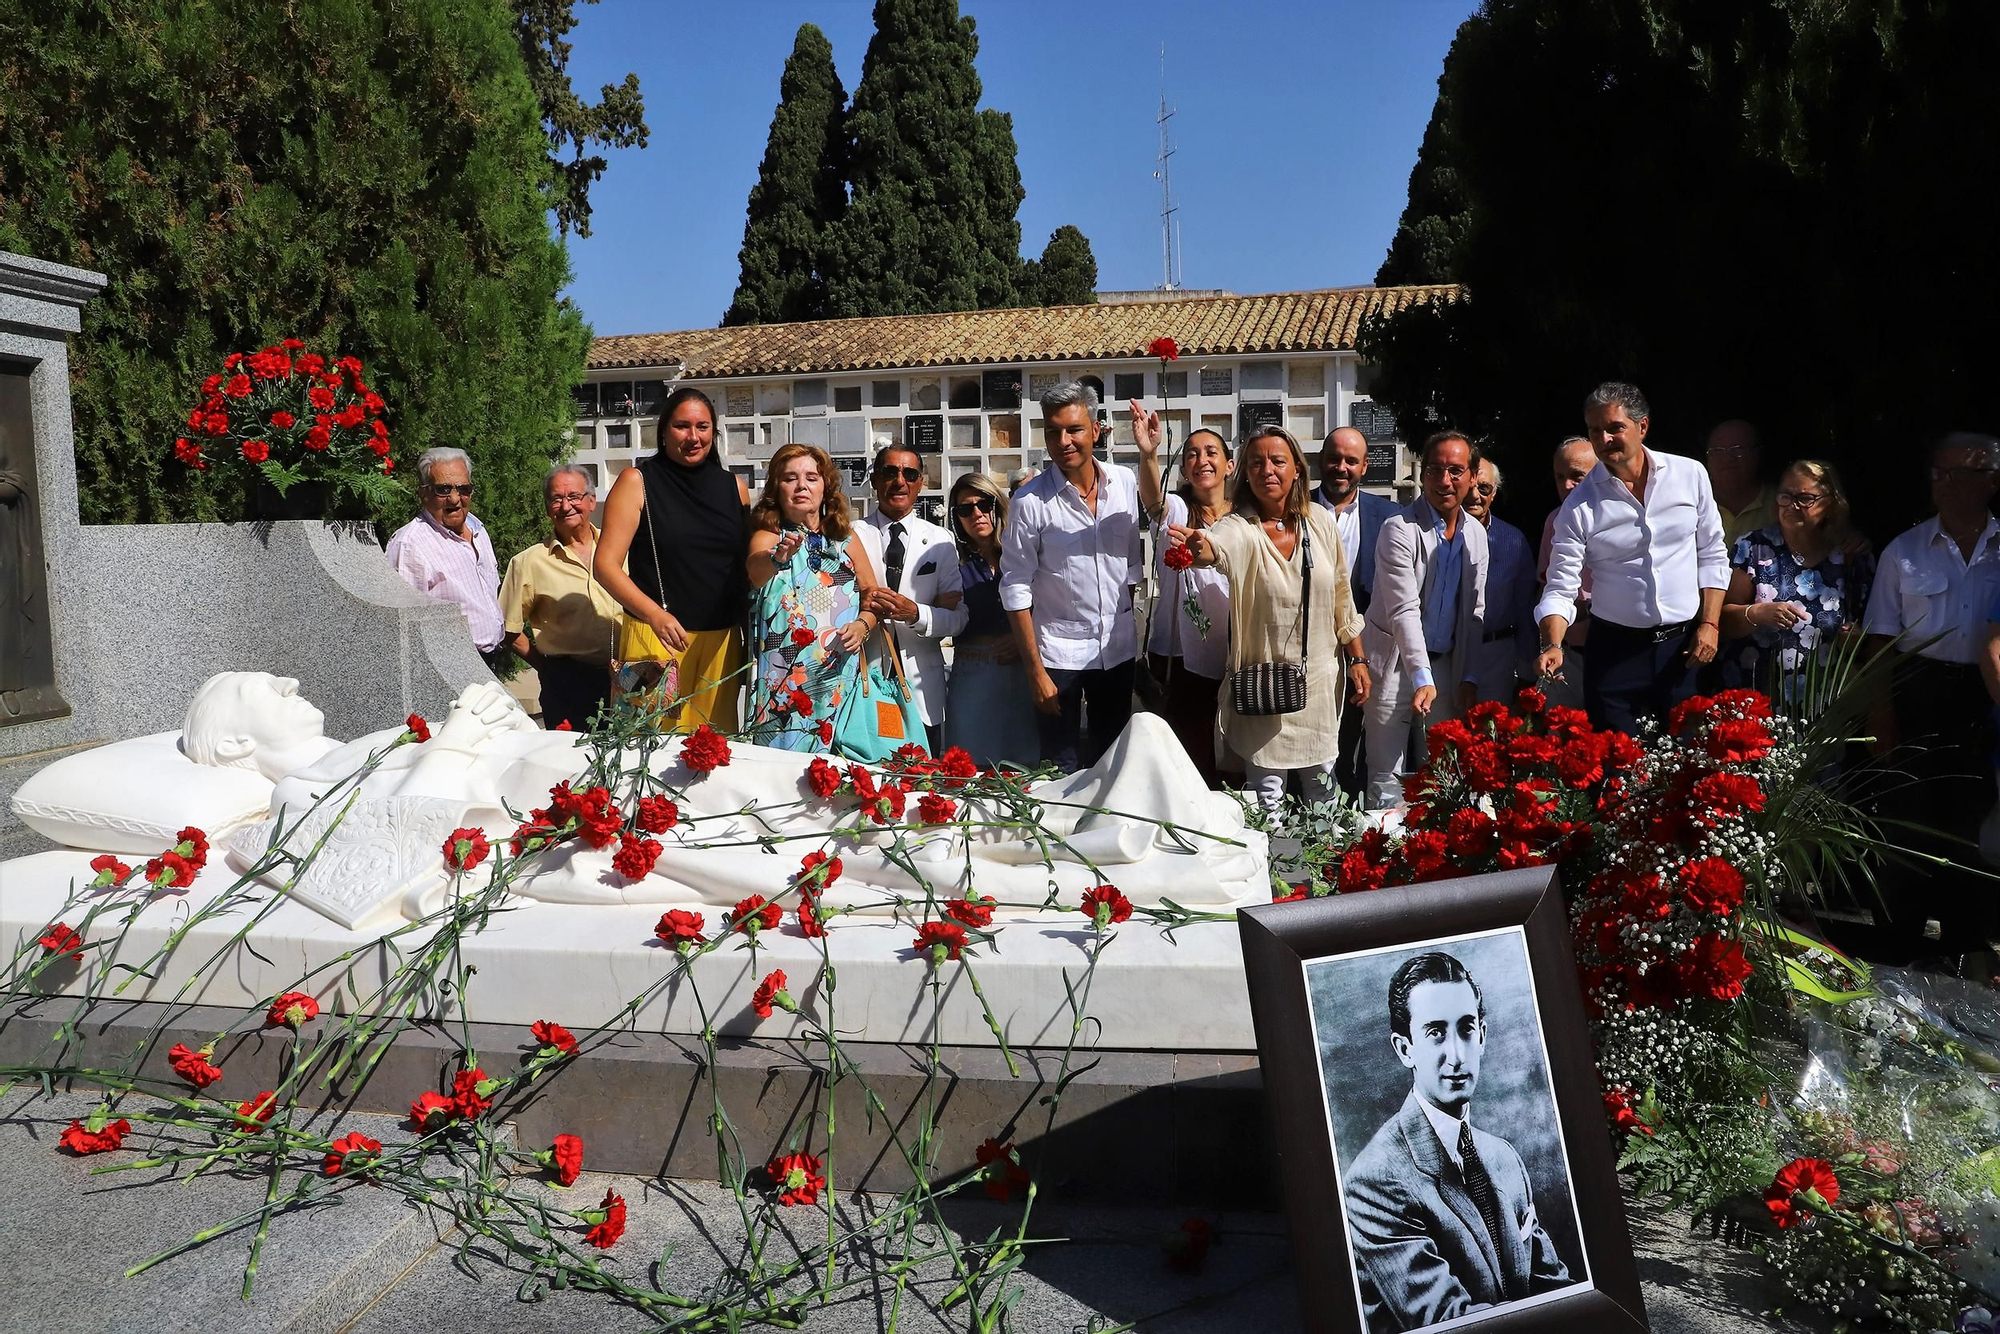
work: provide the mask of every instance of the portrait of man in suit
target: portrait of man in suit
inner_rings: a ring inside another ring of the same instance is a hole
[[[1407,1096],[1345,1169],[1344,1196],[1359,1294],[1370,1334],[1417,1330],[1573,1285],[1571,1274],[1537,1215],[1533,1184],[1521,1151],[1486,1125],[1518,1127],[1524,1107],[1512,1106],[1476,1125],[1473,1110],[1489,1036],[1485,997],[1469,969],[1455,955],[1434,949],[1405,958],[1388,983],[1389,1046],[1412,1079]]]

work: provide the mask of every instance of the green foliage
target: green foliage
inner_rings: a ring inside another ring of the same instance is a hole
[[[959,15],[957,0],[876,0],[875,29],[848,117],[851,197],[845,216],[837,228],[827,288],[828,315],[839,317],[1001,307],[1018,304],[1022,273],[1017,208],[1023,195],[1009,116],[978,109],[982,87],[973,63],[978,47],[974,20]]]
[[[1684,451],[1718,418],[1742,414],[1765,426],[1768,456],[1828,455],[1868,467],[1879,538],[1922,499],[1920,468],[1881,469],[1882,446],[1911,453],[1944,427],[1989,421],[1988,368],[2000,351],[2000,330],[1982,315],[2000,292],[2000,258],[1987,222],[2000,208],[2000,179],[1966,166],[2000,157],[2000,108],[1985,87],[1999,40],[1987,0],[1838,4],[1809,0],[1491,0],[1461,27],[1446,62],[1405,212],[1381,275],[1384,281],[1463,281],[1474,299],[1444,311],[1421,307],[1372,327],[1363,346],[1386,369],[1380,392],[1413,438],[1439,417],[1496,439],[1503,460],[1541,467],[1554,443],[1578,426],[1582,394],[1602,378],[1633,379],[1654,403],[1653,442]]]
[[[568,264],[548,225],[548,140],[504,0],[299,0],[288,6],[218,9],[199,0],[0,0],[0,247],[107,272],[110,288],[86,309],[70,355],[82,512],[88,523],[234,518],[239,496],[206,490],[170,454],[199,384],[227,355],[295,335],[366,362],[369,381],[385,399],[400,473],[429,445],[462,445],[477,461],[481,513],[503,558],[539,532],[539,475],[565,445],[588,336],[578,311],[557,299]],[[410,516],[401,508],[374,517],[398,525]]]
[[[572,46],[562,39],[576,26],[572,0],[509,0],[515,19],[515,32],[550,142],[549,174],[553,210],[561,234],[591,235],[588,191],[608,165],[602,155],[585,156],[585,148],[594,143],[613,148],[645,147],[649,135],[637,75],[628,73],[620,85],[602,85],[600,103],[588,105],[575,94],[566,72]],[[567,145],[574,149],[568,162],[557,156]]]
[[[829,232],[846,210],[847,145],[844,123],[846,93],[835,68],[831,44],[817,26],[809,23],[801,25],[782,74],[780,101],[773,118],[758,180],[750,192],[743,244],[739,256],[741,274],[732,304],[721,322],[726,326],[819,319],[825,316]]]
[[[1736,1197],[1759,1194],[1782,1165],[1770,1116],[1753,1101],[1698,1106],[1678,1120],[1670,1120],[1650,1090],[1634,1110],[1653,1133],[1631,1132],[1626,1136],[1618,1162],[1618,1170],[1630,1173],[1634,1194],[1643,1197],[1659,1195],[1698,1216]]]
[[[1028,260],[1022,286],[1023,304],[1042,306],[1090,304],[1096,303],[1097,265],[1087,237],[1075,226],[1066,224],[1053,232],[1039,260]]]

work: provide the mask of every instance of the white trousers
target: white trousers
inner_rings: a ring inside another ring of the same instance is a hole
[[[1430,663],[1437,695],[1428,716],[1415,717],[1410,702],[1417,687],[1406,671],[1377,673],[1375,690],[1366,706],[1365,734],[1368,775],[1363,804],[1370,810],[1391,809],[1402,802],[1401,776],[1421,768],[1428,761],[1427,729],[1434,724],[1456,716],[1458,674],[1455,652],[1431,656]]]
[[[1242,790],[1246,796],[1255,800],[1268,812],[1275,813],[1281,806],[1293,775],[1298,777],[1302,795],[1306,801],[1319,802],[1334,800],[1338,792],[1334,776],[1335,761],[1329,760],[1323,764],[1293,769],[1272,769],[1245,762],[1246,779]]]

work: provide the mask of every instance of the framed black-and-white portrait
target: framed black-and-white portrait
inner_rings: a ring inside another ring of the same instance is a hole
[[[1307,1330],[1355,1334],[1431,1330],[1622,1332],[1646,1328],[1561,895],[1551,868],[1534,869],[1272,905],[1238,914],[1264,1081],[1275,1121],[1302,1312]]]

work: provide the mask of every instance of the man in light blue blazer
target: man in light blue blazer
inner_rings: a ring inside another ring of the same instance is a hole
[[[1376,1133],[1348,1169],[1344,1195],[1354,1262],[1369,1334],[1418,1329],[1571,1285],[1572,1279],[1537,1216],[1524,1160],[1509,1141],[1469,1121],[1486,1035],[1486,1019],[1480,987],[1459,959],[1440,951],[1413,956],[1398,968],[1389,985],[1390,1040],[1400,1062],[1413,1073],[1413,1088],[1400,1109]]]
[[[1321,481],[1312,498],[1331,514],[1342,542],[1356,610],[1366,615],[1375,578],[1375,549],[1383,522],[1401,509],[1393,500],[1360,489],[1368,468],[1366,436],[1352,426],[1337,428],[1326,436],[1319,457]],[[1363,709],[1350,707],[1341,714],[1336,780],[1343,791],[1358,797],[1362,793],[1366,772]]]

